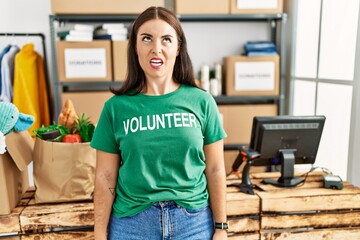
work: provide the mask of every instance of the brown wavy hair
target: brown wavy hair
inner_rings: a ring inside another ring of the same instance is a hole
[[[170,25],[176,31],[179,44],[179,53],[176,59],[173,71],[173,78],[176,83],[184,84],[194,86],[196,87],[194,73],[192,63],[188,53],[186,39],[180,21],[172,11],[162,7],[149,7],[136,18],[132,25],[129,37],[129,41],[127,51],[127,71],[126,80],[119,89],[110,88],[111,92],[117,95],[130,94],[138,94],[144,89],[146,82],[146,78],[144,72],[139,63],[136,48],[137,34],[140,27],[147,21],[155,19],[161,19]]]

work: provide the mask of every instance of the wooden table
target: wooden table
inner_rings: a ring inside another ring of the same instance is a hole
[[[323,188],[323,175],[319,172],[310,173],[302,186],[294,188],[280,188],[269,185],[265,185],[260,182],[264,178],[278,178],[279,173],[252,173],[252,181],[265,191],[256,190],[254,195],[245,194],[235,187],[227,187],[227,213],[230,224],[229,235],[229,240],[290,240],[312,240],[337,239],[342,240],[349,239],[353,240],[360,239],[360,189],[344,181],[344,188],[340,190],[327,189]],[[94,215],[92,202],[55,203],[51,204],[34,204],[34,190],[32,189],[25,194],[16,208],[8,215],[0,216],[0,240],[31,240],[54,239],[58,240],[69,239],[94,239],[93,231]],[[241,181],[238,176],[232,175],[227,179],[228,184]]]
[[[85,239],[94,239],[93,231],[94,219],[93,202],[89,201],[65,203],[35,204],[34,197],[34,189],[30,189],[22,198],[17,207],[13,210],[11,214],[0,216],[0,236],[4,236],[0,240],[31,240],[52,239],[56,240]]]
[[[360,188],[354,186],[345,181],[343,190],[327,189],[323,188],[323,174],[319,172],[314,172],[309,174],[304,184],[298,187],[292,188],[281,188],[270,185],[265,185],[260,182],[265,178],[270,178],[277,179],[280,173],[252,173],[252,182],[265,191],[255,190],[256,195],[251,195],[254,199],[251,204],[244,200],[240,204],[240,198],[250,200],[249,195],[242,193],[235,187],[228,187],[228,213],[230,224],[229,239],[290,240],[322,240],[326,239],[351,240],[360,239]],[[238,213],[233,209],[235,206],[239,208],[251,210],[251,214],[245,216],[234,216]],[[237,176],[228,176],[228,183],[239,181]],[[248,217],[248,224],[238,225],[240,220],[245,218]],[[254,206],[254,202],[258,202],[259,206]]]

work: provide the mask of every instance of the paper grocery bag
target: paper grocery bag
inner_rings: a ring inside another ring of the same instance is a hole
[[[34,167],[33,171],[34,177],[34,183],[36,188],[35,195],[35,203],[54,202],[64,202],[71,201],[92,199],[92,195],[94,190],[94,185],[96,158],[96,150],[90,147],[90,143],[68,143],[45,141],[37,138],[35,144],[33,153]]]

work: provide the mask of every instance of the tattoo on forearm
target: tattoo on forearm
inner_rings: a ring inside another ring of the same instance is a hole
[[[115,189],[117,188],[113,186],[114,184],[114,180],[112,179],[114,179],[111,174],[110,172],[105,172],[102,176],[103,178],[107,183],[108,184],[110,185],[107,185],[112,187],[108,187],[109,190],[112,196],[115,196],[116,193]]]
[[[114,197],[115,195],[115,188],[109,188],[110,192]]]

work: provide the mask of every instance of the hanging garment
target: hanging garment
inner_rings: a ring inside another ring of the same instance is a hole
[[[41,125],[50,126],[50,115],[47,89],[46,84],[45,72],[43,59],[38,53],[34,51],[34,45],[30,43],[23,46],[19,53],[15,56],[14,75],[14,81],[13,102],[18,108],[20,112],[34,116],[35,120],[33,124],[29,129],[29,133],[34,136],[33,130],[37,130]]]
[[[14,69],[14,63],[15,55],[21,50],[16,46],[11,46],[10,50],[5,54],[4,54],[3,58],[1,62],[1,86],[0,101],[8,102],[12,102],[13,90]]]
[[[3,49],[0,53],[0,67],[1,69],[1,64],[3,56],[10,50],[11,46],[12,45],[7,45],[7,46],[3,48]],[[1,77],[2,79],[1,75],[1,71],[0,74],[0,92],[2,87],[1,84]]]

